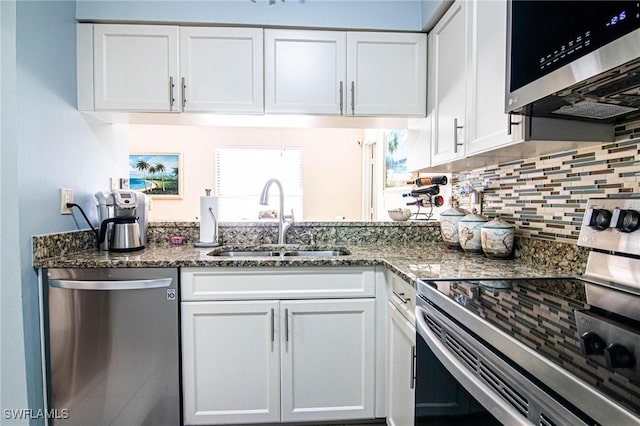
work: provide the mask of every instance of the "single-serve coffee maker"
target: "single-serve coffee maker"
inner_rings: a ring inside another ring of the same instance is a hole
[[[100,249],[116,252],[129,252],[145,248],[148,222],[149,198],[144,193],[131,190],[114,190],[110,192],[99,191],[95,194],[98,204],[98,209],[100,224],[98,243]]]

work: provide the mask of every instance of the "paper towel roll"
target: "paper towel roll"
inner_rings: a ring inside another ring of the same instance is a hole
[[[199,241],[202,243],[213,243],[215,230],[214,221],[209,209],[211,208],[216,217],[218,216],[217,207],[217,197],[209,196],[200,196],[200,237]]]

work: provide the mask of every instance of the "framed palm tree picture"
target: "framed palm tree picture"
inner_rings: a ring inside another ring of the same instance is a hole
[[[129,153],[129,185],[130,189],[144,192],[154,198],[174,198],[178,199],[182,198],[182,157],[180,153]]]
[[[384,184],[385,188],[399,187],[407,185],[407,180],[412,177],[407,168],[408,149],[407,140],[407,129],[399,129],[397,130],[389,130],[384,136],[384,160],[385,164],[384,175]]]

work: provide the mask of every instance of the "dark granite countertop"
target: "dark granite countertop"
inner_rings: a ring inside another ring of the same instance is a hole
[[[310,256],[246,257],[218,257],[208,255],[213,251],[222,249],[198,248],[188,245],[155,245],[140,251],[128,253],[113,253],[94,250],[86,250],[55,257],[39,259],[33,263],[36,268],[166,267],[293,267],[364,266],[383,265],[414,286],[416,278],[504,278],[549,277],[559,276],[557,268],[532,265],[520,259],[497,260],[488,258],[483,255],[466,253],[449,249],[439,242],[426,242],[422,243],[370,245],[337,245],[349,250],[349,255],[332,257]],[[223,246],[223,249],[239,249],[256,246],[233,246]],[[305,248],[304,246],[288,245],[287,249]],[[276,249],[281,246],[267,245],[262,247]]]

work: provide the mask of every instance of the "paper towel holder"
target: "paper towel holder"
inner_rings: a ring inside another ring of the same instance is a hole
[[[217,247],[222,244],[218,241],[218,222],[216,214],[214,212],[212,207],[209,207],[208,210],[211,215],[213,222],[214,227],[213,228],[213,237],[211,242],[205,242],[199,241],[193,244],[196,247]],[[211,189],[205,189],[206,196],[209,197],[211,192]],[[202,218],[200,218],[201,222],[202,227]]]

